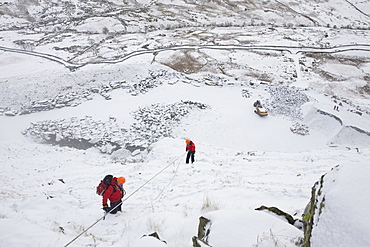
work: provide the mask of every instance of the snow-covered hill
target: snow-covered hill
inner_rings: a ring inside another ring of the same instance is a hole
[[[254,210],[260,206],[277,207],[300,221],[312,194],[311,188],[318,181],[325,182],[318,194],[320,216],[315,214],[311,247],[370,246],[367,223],[370,219],[367,206],[370,202],[367,192],[370,184],[367,180],[370,150],[369,54],[369,3],[365,1],[250,1],[241,2],[219,1],[208,2],[199,1],[8,1],[0,3],[0,161],[1,204],[0,217],[0,246],[92,246],[152,247],[157,246],[195,246],[200,216],[212,220],[206,240],[197,244],[219,247],[238,246],[301,246],[304,235],[299,223],[294,226],[268,212]],[[94,193],[97,185],[106,174],[126,177],[126,195],[122,213],[102,219],[101,198]],[[197,147],[195,164],[185,164],[185,139],[192,139]],[[253,103],[259,99],[270,115],[265,117],[255,115]],[[155,231],[163,241],[150,236]]]
[[[7,90],[9,95],[0,97],[0,105],[6,107],[15,107],[39,100],[45,100],[44,96],[49,95],[55,97],[62,91],[70,93],[80,93],[88,87],[100,86],[112,81],[132,80],[125,70],[116,66],[93,66],[93,64],[113,64],[124,61],[136,64],[136,57],[150,57],[153,63],[157,62],[187,75],[198,73],[213,73],[250,80],[264,81],[270,83],[290,84],[298,82],[326,93],[342,97],[368,98],[369,90],[368,28],[369,24],[369,3],[365,1],[318,1],[314,3],[298,1],[215,1],[211,2],[197,1],[123,1],[65,1],[61,3],[57,1],[6,1],[0,5],[0,30],[1,34],[0,43],[2,80],[13,84],[12,89],[0,83],[1,90]],[[58,66],[52,77],[43,78],[43,64],[48,60],[76,72],[71,74]],[[38,81],[44,85],[39,89],[44,91],[41,95],[23,88],[31,81]],[[22,63],[32,56],[32,63],[41,62],[38,74],[35,69],[29,74],[25,69],[29,67]],[[82,77],[78,84],[74,83],[76,77]],[[91,66],[86,70],[77,69],[84,66]],[[16,96],[21,92],[26,91],[26,95]],[[19,67],[24,68],[20,75]],[[60,85],[59,80],[65,81]],[[16,63],[17,67],[11,67]]]
[[[303,236],[301,231],[279,219],[254,209],[262,205],[273,205],[299,218],[310,198],[311,187],[322,175],[337,165],[346,167],[349,162],[367,166],[369,153],[369,114],[361,116],[351,111],[351,106],[343,103],[338,112],[333,109],[333,99],[311,90],[290,89],[291,98],[285,94],[286,89],[269,91],[270,86],[265,84],[252,85],[238,81],[227,81],[221,86],[210,86],[201,81],[186,83],[172,78],[142,94],[133,97],[129,89],[120,88],[111,92],[110,101],[99,95],[74,107],[68,107],[12,117],[1,117],[1,161],[3,165],[1,172],[2,193],[1,246],[35,245],[48,246],[64,245],[101,217],[101,198],[95,194],[95,188],[99,180],[107,173],[126,177],[127,181],[125,187],[129,195],[167,165],[169,167],[136,193],[124,203],[124,212],[116,216],[108,216],[71,245],[118,246],[153,246],[152,239],[140,238],[156,231],[168,246],[191,246],[191,238],[197,234],[198,217],[203,215],[220,221],[243,232],[233,237],[220,235],[220,239],[213,239],[214,246],[226,246],[223,241],[244,246],[276,246],[270,243],[278,242],[277,246],[292,246]],[[129,152],[118,152],[111,155],[103,154],[96,148],[83,150],[67,147],[53,146],[36,142],[21,134],[24,130],[41,121],[66,121],[73,118],[110,123],[114,118],[117,127],[126,129],[126,138],[138,146],[133,158]],[[168,135],[164,135],[156,142],[150,142],[135,132],[134,138],[130,140],[131,127],[143,123],[131,114],[141,108],[152,106],[154,114],[164,114],[157,105],[172,105],[182,101],[205,103],[206,109],[194,108],[178,122],[157,119],[168,128]],[[276,109],[287,109],[289,104],[277,103],[271,99],[278,96],[280,91],[288,101],[299,98],[293,92],[307,95],[309,102],[304,103],[301,108],[295,103],[296,111],[301,110],[302,118],[298,119],[295,115],[283,115]],[[185,138],[191,138],[197,144],[196,163],[187,166],[184,161]],[[262,118],[253,112],[255,98],[275,106],[275,114]],[[309,127],[309,135],[294,134],[290,129],[296,120]],[[342,129],[353,125],[364,132],[353,131],[348,135],[341,135]],[[148,147],[149,152],[138,152],[139,147]],[[348,199],[358,196],[361,192],[354,192]],[[369,217],[364,211],[364,219]],[[222,232],[227,235],[227,227]],[[158,246],[164,245],[161,241]]]

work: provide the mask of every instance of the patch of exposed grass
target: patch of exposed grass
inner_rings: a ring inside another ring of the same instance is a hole
[[[187,50],[179,52],[178,52],[169,59],[171,60],[163,64],[179,72],[187,74],[196,73],[200,71],[206,64],[206,60],[199,57],[199,53],[194,51],[195,50]]]
[[[220,209],[220,205],[212,198],[208,195],[208,194],[204,196],[202,208],[201,207],[202,212],[206,212],[219,210]]]

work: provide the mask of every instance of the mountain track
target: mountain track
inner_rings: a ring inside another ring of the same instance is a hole
[[[351,5],[353,7],[359,12],[364,15],[368,17],[370,17],[370,14],[368,14],[364,12],[360,9],[354,4],[351,2],[347,0],[344,0]]]
[[[16,53],[38,57],[50,60],[61,64],[67,68],[71,71],[75,71],[77,69],[90,64],[113,64],[122,62],[134,57],[146,54],[157,54],[160,52],[172,50],[192,50],[196,49],[231,50],[265,50],[282,51],[286,51],[292,54],[305,53],[336,53],[348,51],[370,51],[370,44],[354,44],[352,45],[342,45],[328,48],[308,47],[286,46],[281,46],[259,45],[253,46],[231,45],[194,45],[174,46],[162,48],[154,49],[140,50],[134,51],[126,55],[121,58],[113,60],[104,60],[96,62],[91,62],[78,64],[76,63],[72,63],[54,55],[50,54],[5,47],[0,46],[0,51]]]

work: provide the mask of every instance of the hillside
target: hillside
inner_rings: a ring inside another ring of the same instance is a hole
[[[0,98],[0,105],[19,109],[19,104],[26,105],[31,101],[45,100],[45,95],[56,96],[60,93],[79,93],[87,87],[104,86],[112,81],[107,81],[107,74],[113,74],[114,81],[134,80],[127,76],[124,68],[118,69],[114,66],[90,66],[94,64],[109,65],[129,60],[130,64],[134,63],[133,57],[146,57],[153,62],[162,64],[187,75],[203,73],[221,74],[226,76],[270,83],[291,84],[295,82],[303,83],[304,87],[311,87],[325,93],[342,97],[364,98],[368,100],[369,90],[368,28],[370,19],[367,12],[369,5],[364,1],[317,1],[310,3],[295,1],[195,2],[177,1],[163,2],[153,1],[149,2],[79,1],[68,2],[40,1],[8,1],[0,4],[1,20],[1,32],[0,47],[3,64],[2,69],[3,79],[13,84],[11,89],[1,83],[1,90],[7,90],[8,94]],[[50,60],[56,62],[57,70],[45,80],[42,75],[43,71],[33,69],[31,73],[22,64],[24,59],[28,60],[32,56],[32,63]],[[42,84],[41,95],[22,88],[31,81],[36,81]],[[93,73],[77,69],[88,65],[93,69]],[[74,83],[73,79],[82,76],[85,82]],[[14,63],[24,68],[21,73],[13,67]],[[71,74],[57,64],[76,72]],[[27,95],[17,95],[26,91]],[[64,81],[61,85],[60,78]]]
[[[201,246],[223,247],[228,246],[269,247],[302,246],[306,236],[302,228],[304,217],[312,216],[312,247],[369,246],[367,223],[370,219],[367,175],[370,150],[370,46],[369,41],[370,4],[366,1],[213,1],[10,1],[0,2],[0,163],[4,165],[0,172],[1,195],[0,232],[0,246],[122,246],[126,247]],[[101,197],[95,194],[96,184],[107,174],[126,177],[123,212],[103,218]],[[185,164],[185,139],[192,139],[196,145],[195,164]],[[261,206],[276,207],[292,216],[296,223],[291,224],[267,210],[257,211]],[[266,118],[255,115],[253,103],[259,99],[268,112]],[[318,204],[309,216],[306,210],[314,198]],[[205,226],[205,235],[201,235],[200,218],[210,220]],[[161,240],[148,236],[156,232]]]

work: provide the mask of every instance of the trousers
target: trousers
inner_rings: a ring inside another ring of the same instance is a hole
[[[120,198],[120,200],[116,202],[111,202],[110,205],[110,209],[112,209],[118,205],[119,204],[120,204],[120,205],[109,213],[114,214],[116,214],[118,211],[122,211],[121,205],[120,203],[122,202]]]
[[[186,160],[186,164],[190,163],[189,162],[190,159],[192,164],[195,160],[195,151],[188,151],[187,154]]]

